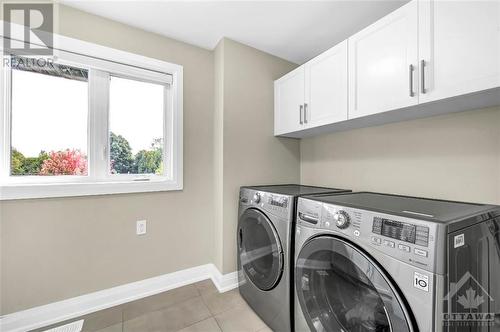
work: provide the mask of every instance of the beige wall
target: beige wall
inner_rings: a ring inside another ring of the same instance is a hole
[[[71,37],[183,65],[184,69],[184,191],[172,192],[12,201],[0,202],[0,243],[1,257],[0,290],[1,294],[0,315],[155,276],[206,263],[215,263],[224,274],[236,270],[235,231],[237,220],[238,190],[241,185],[263,183],[298,182],[300,177],[299,166],[299,141],[290,139],[274,139],[273,134],[273,81],[295,67],[294,64],[227,39],[222,40],[216,50],[212,52],[63,6],[59,7],[58,33]],[[135,236],[135,221],[139,219],[148,219],[148,233],[144,236]]]
[[[350,188],[357,190],[366,190],[467,201],[500,204],[500,107],[489,109],[472,111],[342,132],[301,140],[301,183],[312,184]]]
[[[223,128],[222,147],[222,171],[221,176],[222,202],[216,223],[221,223],[222,235],[222,260],[219,267],[224,274],[236,270],[236,235],[238,198],[240,186],[273,183],[298,183],[300,175],[299,162],[300,156],[298,140],[273,137],[273,118],[274,100],[273,81],[293,69],[296,65],[252,48],[228,39],[223,39],[216,48],[216,55],[219,59],[222,75],[223,94],[219,96],[216,86],[216,99],[221,98],[218,104],[223,115],[218,117]]]
[[[211,262],[214,251],[213,144],[214,85],[213,52],[149,33],[72,9],[62,6],[60,10],[59,32],[71,37],[183,65],[184,69],[184,191],[173,192],[0,202],[1,234],[1,314],[7,313],[154,276],[181,269]],[[135,235],[135,222],[139,219],[148,219],[148,234],[140,237]]]
[[[214,125],[214,196],[215,203],[214,210],[215,220],[214,233],[214,264],[222,271],[224,249],[223,236],[223,169],[223,131],[224,81],[224,39],[221,39],[214,51],[214,69],[215,73],[214,82],[214,100],[215,104],[214,111],[214,117],[213,121]]]

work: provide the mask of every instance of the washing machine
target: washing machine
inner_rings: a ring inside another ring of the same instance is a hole
[[[297,210],[295,272],[295,331],[393,331],[398,332],[421,331],[425,332],[444,331],[500,331],[500,207],[496,206],[364,192],[329,196],[311,196],[298,199]]]
[[[331,194],[345,192],[348,190],[296,185],[272,185],[270,186],[260,186],[244,187],[240,189],[238,226],[237,227],[237,253],[239,288],[240,294],[252,308],[273,331],[292,331],[292,303],[293,299],[290,286],[293,282],[291,265],[293,257],[293,249],[294,219],[297,197],[312,194]]]

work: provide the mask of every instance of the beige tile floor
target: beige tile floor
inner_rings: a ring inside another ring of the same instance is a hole
[[[223,293],[219,293],[210,279],[193,284],[178,288],[173,290],[91,314],[70,321],[84,319],[83,332],[167,332],[171,331],[196,332],[264,332],[271,331],[266,325],[253,311],[240,296],[237,289]],[[35,331],[44,331],[49,328],[43,328]],[[64,325],[69,321],[57,325]]]

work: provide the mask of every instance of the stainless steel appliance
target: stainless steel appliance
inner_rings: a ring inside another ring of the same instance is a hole
[[[297,209],[295,272],[295,325],[296,331],[446,331],[500,331],[500,207],[496,206],[427,199],[374,193],[361,192],[329,196],[312,196],[299,198]]]
[[[291,331],[293,323],[292,316],[292,304],[291,285],[293,285],[292,270],[293,249],[294,217],[297,197],[310,194],[347,192],[346,190],[295,185],[276,185],[274,186],[263,186],[241,187],[240,194],[239,214],[237,232],[237,247],[239,290],[242,296],[253,309],[273,331]]]

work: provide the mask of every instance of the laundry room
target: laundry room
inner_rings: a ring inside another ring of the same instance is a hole
[[[0,103],[0,332],[289,332],[379,332],[500,332],[500,37],[500,0],[246,1],[13,0],[0,2],[1,35]]]

